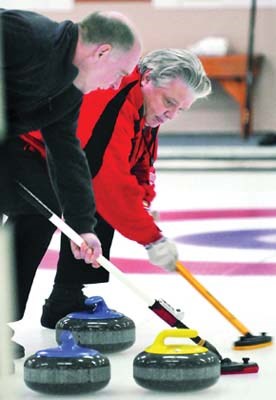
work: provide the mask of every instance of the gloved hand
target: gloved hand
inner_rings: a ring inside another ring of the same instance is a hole
[[[93,267],[98,268],[100,267],[96,260],[102,253],[101,243],[100,242],[96,235],[92,233],[86,233],[79,235],[84,239],[84,243],[80,246],[82,247],[77,246],[73,241],[70,242],[71,246],[71,249],[73,254],[76,259],[83,259],[85,263],[94,265],[93,266]]]
[[[168,239],[164,237],[150,244],[145,246],[146,250],[147,250],[149,259],[151,263],[164,269],[168,271],[174,271],[176,268],[175,264],[178,258],[178,254],[177,249],[174,243]]]

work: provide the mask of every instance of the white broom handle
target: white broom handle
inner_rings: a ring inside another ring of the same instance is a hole
[[[109,272],[113,275],[117,277],[121,282],[131,289],[149,305],[147,306],[152,306],[155,301],[148,297],[147,294],[138,287],[123,273],[113,264],[102,255],[97,258],[97,262]],[[57,215],[53,214],[49,219],[59,230],[76,244],[80,247],[84,241],[82,237],[67,224],[60,218]]]
[[[80,246],[84,243],[84,239],[66,223],[59,217],[55,214],[53,214],[49,219],[49,221],[53,223],[60,231],[77,245],[77,246],[82,247]]]
[[[143,291],[136,285],[122,272],[113,264],[107,259],[103,256],[102,255],[97,258],[97,262],[109,272],[113,275],[115,276],[123,283],[132,290],[147,303],[148,307],[153,305],[155,301],[151,298]]]
[[[36,196],[25,186],[21,182],[17,181],[19,186],[21,195],[29,202],[35,207],[66,236],[75,243],[79,248],[84,243],[84,239],[56,214]],[[102,266],[109,272],[117,277],[123,283],[130,288],[148,304],[148,306],[152,306],[155,301],[151,299],[139,288],[131,282],[124,273],[122,273],[119,269],[103,256],[99,256],[96,261]]]

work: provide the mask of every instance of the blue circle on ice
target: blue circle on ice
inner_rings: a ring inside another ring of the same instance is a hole
[[[249,229],[247,230],[241,230],[223,231],[209,232],[187,235],[183,235],[175,238],[176,241],[185,244],[189,244],[198,246],[213,247],[223,247],[227,248],[248,249],[276,249],[276,229]]]

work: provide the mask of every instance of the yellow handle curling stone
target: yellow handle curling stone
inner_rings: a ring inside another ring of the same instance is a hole
[[[183,344],[183,339],[189,339],[197,336],[197,332],[189,329],[168,329],[159,333],[153,343],[142,352],[137,355],[133,362],[133,375],[134,379],[139,385],[148,389],[163,391],[181,392],[197,390],[206,388],[216,383],[221,373],[221,368],[220,361],[217,355],[213,353],[206,348],[198,345],[190,344]],[[166,343],[172,338],[177,339],[175,343]]]

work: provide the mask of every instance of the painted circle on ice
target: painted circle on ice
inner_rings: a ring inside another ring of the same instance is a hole
[[[276,249],[276,229],[244,229],[240,230],[221,231],[212,231],[178,236],[174,237],[174,240],[179,243],[210,247],[232,248],[241,249]],[[276,209],[270,209],[228,209],[196,210],[187,210],[165,211],[160,213],[161,221],[176,221],[211,220],[227,219],[232,220],[247,218],[276,218]]]
[[[247,230],[241,230],[223,231],[209,232],[179,236],[174,238],[175,241],[184,244],[188,244],[200,246],[215,247],[220,247],[242,249],[276,249],[276,229],[249,229]]]
[[[177,231],[173,228],[172,238],[179,243],[216,248],[234,248],[242,250],[261,250],[265,249],[271,254],[276,250],[276,229],[271,229],[272,223],[272,219],[276,217],[276,208],[256,209],[244,209],[208,209],[186,210],[172,210],[160,212],[160,222],[168,223],[173,222],[179,223]],[[207,275],[276,275],[276,264],[271,258],[271,262],[265,262],[245,260],[241,261],[220,259],[219,252],[217,257],[213,260],[208,260],[190,261],[186,251],[183,256],[183,261],[192,273]],[[122,256],[112,257],[111,261],[120,268],[123,272],[130,273],[163,273],[162,269],[153,265],[144,257],[133,258],[133,252],[129,258],[129,255],[124,244],[122,252]],[[220,225],[211,224],[216,230],[205,232],[201,229],[200,233],[195,234],[183,234],[183,229],[182,224],[186,221],[213,221],[218,220],[218,224],[222,223],[223,230],[218,230]],[[59,240],[52,243],[41,263],[42,268],[55,268],[58,261]],[[224,220],[237,221],[244,219],[255,219],[252,229],[239,229],[225,231]],[[268,218],[270,225],[265,228],[263,219]],[[260,224],[257,220],[261,217],[263,229],[257,229]]]

